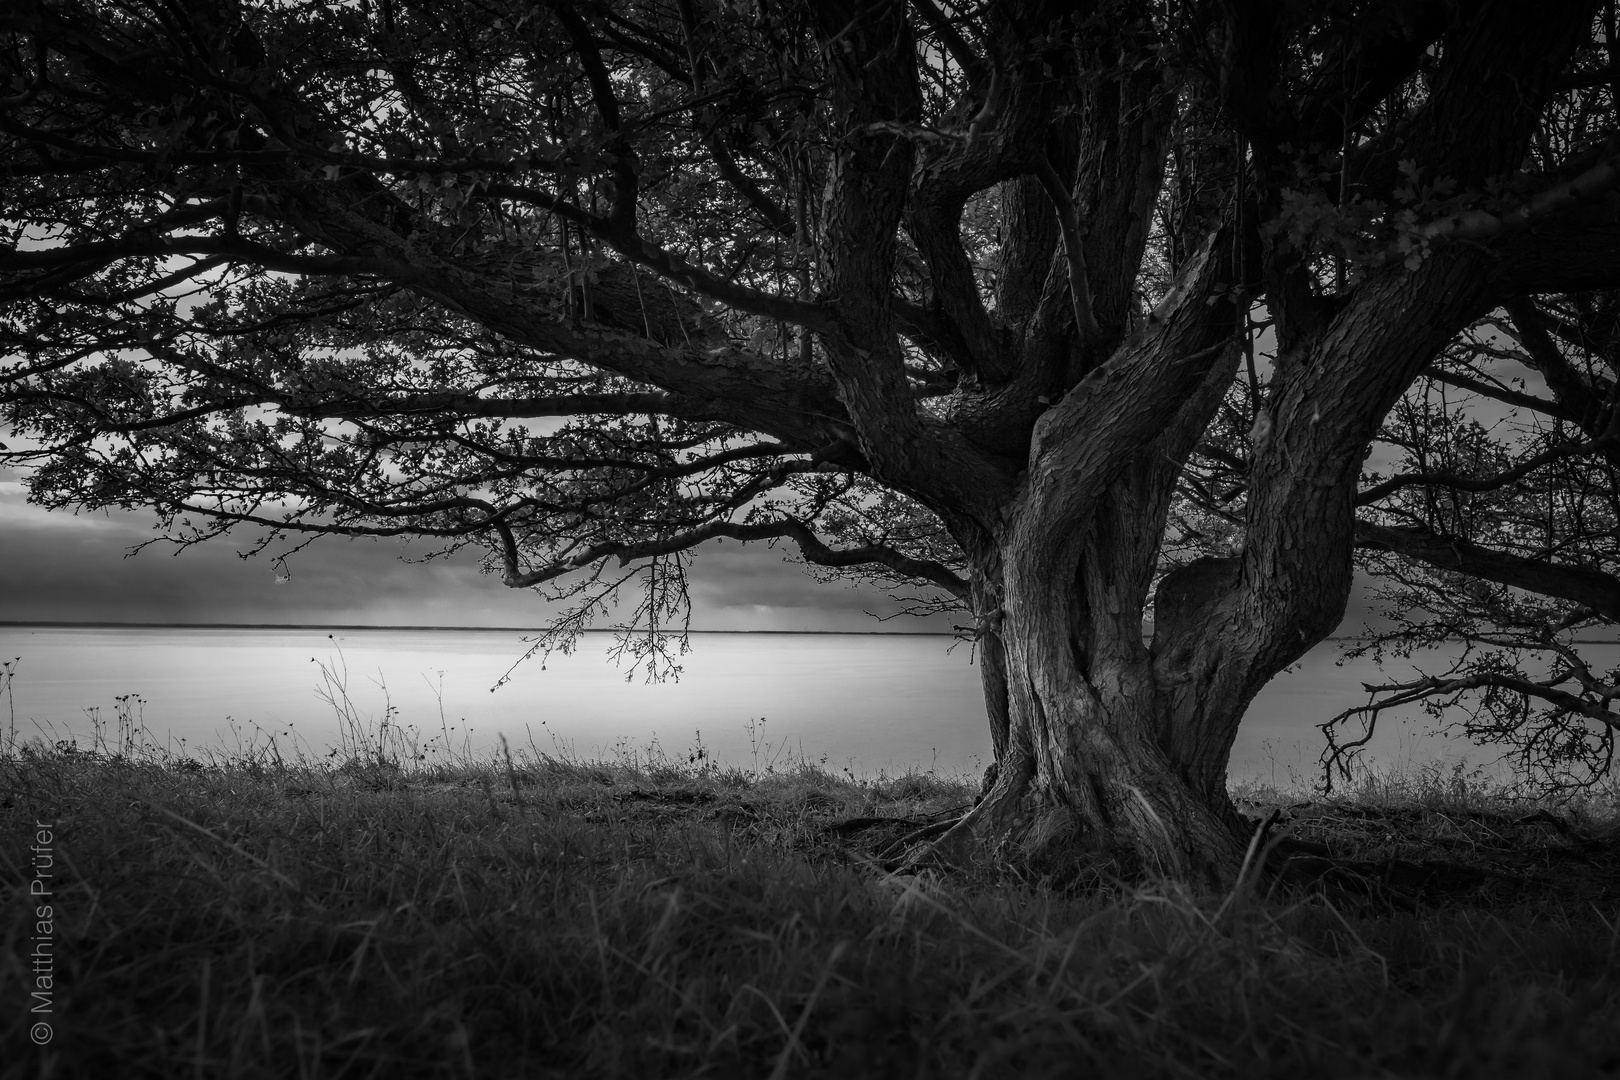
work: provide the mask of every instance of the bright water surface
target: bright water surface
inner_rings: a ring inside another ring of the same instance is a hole
[[[339,711],[321,699],[324,666],[346,690],[353,716],[373,728],[388,711],[424,743],[486,753],[503,734],[514,748],[592,759],[646,753],[653,746],[682,761],[698,743],[719,763],[754,768],[802,757],[863,775],[914,768],[976,774],[990,757],[978,678],[969,647],[935,635],[696,634],[679,682],[647,686],[639,676],[629,681],[607,658],[611,635],[588,634],[577,653],[518,665],[507,685],[490,690],[528,648],[515,631],[304,629],[197,629],[0,627],[0,661],[18,657],[9,703],[0,695],[0,727],[14,714],[18,736],[90,741],[93,709],[111,726],[119,695],[139,694],[145,725],[157,740],[194,754],[276,736],[283,751],[294,744],[318,755],[339,744]],[[1360,683],[1410,675],[1410,667],[1379,669],[1364,661],[1338,667],[1339,644],[1328,641],[1267,687],[1252,707],[1233,749],[1232,777],[1308,781],[1322,742],[1313,725],[1367,698]],[[1382,718],[1370,756],[1385,765],[1442,759],[1487,762],[1491,753],[1424,734],[1430,724],[1411,711]]]

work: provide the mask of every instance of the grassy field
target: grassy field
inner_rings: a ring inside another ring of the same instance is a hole
[[[1283,833],[1306,873],[1292,886],[1261,882],[1226,896],[1192,896],[1164,882],[1114,880],[1106,870],[1008,856],[986,865],[911,874],[888,869],[894,842],[971,804],[974,785],[921,774],[861,781],[804,766],[752,776],[699,761],[595,764],[524,755],[403,769],[389,764],[288,762],[258,751],[206,763],[147,755],[12,745],[0,758],[0,870],[6,895],[0,963],[0,1027],[6,1076],[566,1077],[1598,1077],[1620,1072],[1620,854],[1612,797],[1556,808],[1520,803],[1439,773],[1374,780],[1331,802],[1261,790],[1240,792],[1254,813],[1280,808]],[[36,941],[50,941],[50,1013],[31,1013]],[[30,883],[48,870],[52,921],[42,929]],[[31,1046],[30,1028],[44,1018],[52,1028],[47,1046]]]

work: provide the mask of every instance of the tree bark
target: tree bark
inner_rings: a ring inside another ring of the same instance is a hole
[[[1234,880],[1243,858],[1242,825],[1225,792],[1224,765],[1241,711],[1197,729],[1183,716],[1197,700],[1164,685],[1141,635],[1140,607],[1122,593],[1117,564],[1106,558],[1080,559],[1066,581],[1015,570],[1007,575],[1005,603],[993,632],[980,635],[986,698],[1005,702],[1005,730],[996,734],[997,766],[983,800],[942,841],[938,849],[950,856],[973,844],[1010,845],[1034,856],[1056,845],[1076,843],[1139,869],[1219,889]],[[1208,761],[1219,762],[1222,783],[1208,784]],[[1086,555],[1104,554],[1105,545],[1093,545]],[[1028,568],[1033,560],[1012,560]]]
[[[1003,594],[999,558],[993,558],[993,565],[986,565],[987,560],[982,558],[971,576],[969,603],[975,620],[974,642],[992,743],[993,761],[987,776],[987,785],[994,780],[994,771],[1007,754],[1010,726],[1006,647],[1002,635],[1002,602]]]
[[[1080,437],[1096,444],[1075,466],[1072,443],[1055,444],[1050,470],[1037,467],[990,549],[970,551],[987,703],[990,707],[998,764],[982,801],[939,845],[949,855],[978,843],[1016,846],[1031,854],[1056,844],[1076,842],[1143,870],[1215,887],[1228,886],[1238,873],[1244,852],[1243,825],[1225,791],[1225,766],[1243,707],[1209,709],[1187,677],[1182,636],[1144,642],[1143,620],[1168,510],[1182,465],[1236,376],[1237,349],[1220,346],[1224,317],[1207,302],[1219,247],[1214,238],[1198,265],[1190,266],[1180,305],[1162,311],[1157,330],[1141,334],[1079,392],[1102,395],[1127,372],[1164,381],[1170,406],[1147,445],[1120,461],[1105,433]],[[1227,592],[1236,576],[1228,571],[1193,591],[1185,574],[1160,589],[1159,604],[1173,626],[1188,627],[1205,613],[1202,605]],[[1195,374],[1156,355],[1156,336],[1177,342],[1185,351],[1214,338],[1216,350]],[[1083,400],[1047,426],[1085,423]],[[1085,525],[1071,528],[1063,506],[1084,507]],[[1090,497],[1074,493],[1110,476]]]

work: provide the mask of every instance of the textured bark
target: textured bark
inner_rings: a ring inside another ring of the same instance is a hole
[[[1237,350],[1225,342],[1229,317],[1208,300],[1224,270],[1230,235],[1212,236],[1153,321],[1037,426],[1037,442],[1048,450],[1036,459],[1014,511],[996,537],[994,555],[977,560],[974,595],[982,635],[998,662],[985,670],[987,698],[1006,696],[1006,735],[992,728],[999,759],[994,781],[975,810],[941,843],[948,850],[976,840],[1034,848],[1074,841],[1117,852],[1146,869],[1213,886],[1230,882],[1244,853],[1239,822],[1224,791],[1224,765],[1241,710],[1217,718],[1224,726],[1205,731],[1197,725],[1197,700],[1162,674],[1143,638],[1142,619],[1171,495],[1182,463],[1209,421],[1236,372]],[[1112,395],[1123,385],[1157,387],[1137,400],[1157,403],[1139,416],[1116,406]],[[1143,444],[1116,427],[1157,432]]]
[[[1154,677],[1151,657],[1139,638],[1116,637],[1087,657],[1075,652],[1071,622],[1082,591],[1097,591],[1102,573],[1054,588],[1050,582],[1009,580],[1007,600],[1013,607],[999,629],[1006,651],[1010,735],[993,785],[979,805],[944,841],[944,847],[973,838],[994,843],[1011,841],[1033,852],[1054,843],[1076,843],[1121,854],[1142,868],[1213,887],[1231,882],[1242,859],[1242,842],[1238,823],[1222,787],[1215,798],[1190,784],[1162,739],[1169,706]]]
[[[970,607],[975,619],[974,637],[988,724],[991,733],[993,757],[992,768],[1006,757],[1009,743],[1010,723],[1007,654],[1002,631],[1004,590],[999,559],[992,550],[980,554],[970,580]]]
[[[1004,654],[1009,727],[994,783],[980,804],[945,842],[1013,843],[1032,853],[1054,844],[1075,843],[1116,856],[1129,865],[1215,888],[1230,884],[1243,858],[1242,826],[1225,792],[1224,763],[1242,711],[1211,718],[1199,714],[1199,699],[1162,666],[1142,638],[1141,612],[1173,477],[1160,456],[1144,457],[1110,492],[1094,532],[1062,561],[1069,573],[1049,571],[1029,553],[1049,546],[1026,528],[1014,528],[1004,541],[1009,552],[1003,611],[996,629]]]

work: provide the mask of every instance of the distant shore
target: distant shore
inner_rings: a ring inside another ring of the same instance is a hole
[[[483,626],[420,624],[340,624],[212,622],[204,623],[156,622],[0,620],[0,630],[28,628],[57,629],[163,629],[186,630],[283,630],[541,633],[548,628],[541,626]],[[780,636],[957,637],[955,633],[942,631],[860,630],[793,630],[771,629],[743,630],[717,629],[692,629],[683,632],[693,635],[728,636],[764,635]],[[625,631],[624,626],[583,629],[582,634],[611,634]],[[1583,639],[1574,639],[1573,644],[1620,644],[1620,639]],[[1355,640],[1356,635],[1336,635],[1326,638],[1323,642],[1342,642]]]
[[[231,629],[250,630],[401,631],[542,633],[548,628],[535,626],[476,626],[420,624],[340,624],[215,622],[205,623],[92,621],[0,620],[0,629],[33,628],[56,629],[177,629],[210,630]],[[939,631],[912,631],[792,630],[766,629],[754,630],[692,629],[683,632],[696,635],[890,636],[906,636],[955,637],[954,633]],[[604,634],[624,632],[624,626],[584,629],[583,634]]]

